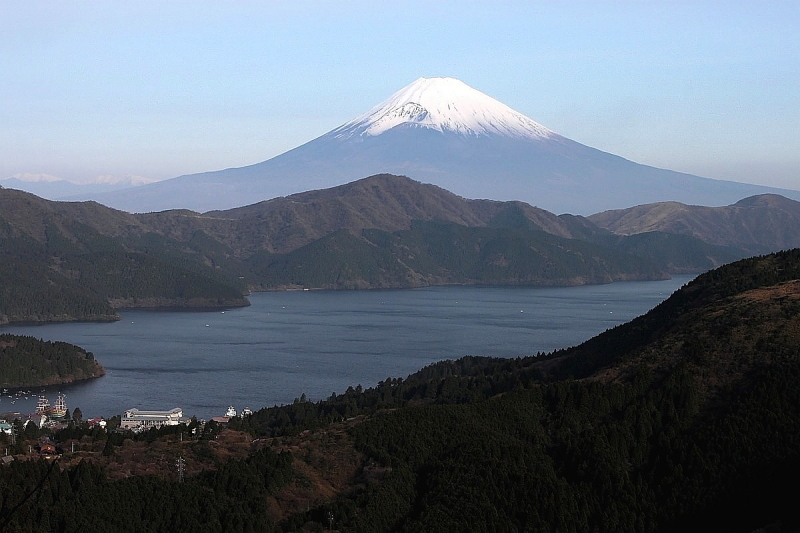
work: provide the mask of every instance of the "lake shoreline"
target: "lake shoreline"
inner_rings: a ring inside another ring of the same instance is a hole
[[[69,342],[92,352],[107,372],[103,378],[63,385],[69,404],[79,406],[85,415],[113,416],[131,408],[160,410],[181,407],[186,415],[206,419],[223,415],[228,406],[258,408],[290,403],[304,393],[313,402],[358,385],[369,387],[388,377],[403,378],[434,362],[471,355],[511,358],[569,347],[648,311],[692,278],[679,276],[667,281],[618,283],[562,288],[478,287],[472,286],[350,291],[261,291],[251,294],[251,307],[203,311],[183,309],[177,311],[134,309],[120,310],[121,320],[111,323],[79,323],[0,327],[0,331]]]

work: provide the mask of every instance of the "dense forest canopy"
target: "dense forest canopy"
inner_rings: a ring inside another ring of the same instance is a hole
[[[28,336],[21,336],[9,334],[0,334],[0,385],[4,388],[27,388],[61,384],[98,377],[104,375],[104,370],[92,353],[70,343],[45,341]]]

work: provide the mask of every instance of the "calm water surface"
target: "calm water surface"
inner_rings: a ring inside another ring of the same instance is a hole
[[[3,327],[1,331],[75,343],[94,353],[107,370],[106,377],[62,388],[70,410],[79,407],[85,416],[113,416],[128,408],[157,409],[183,408],[186,415],[207,418],[223,415],[228,406],[257,408],[287,403],[304,393],[314,401],[359,384],[367,388],[388,377],[404,377],[430,363],[470,355],[517,357],[575,345],[609,328],[643,314],[692,278],[680,275],[669,281],[616,283],[608,285],[563,288],[447,287],[384,291],[311,291],[260,293],[250,296],[251,307],[210,312],[121,311],[121,321],[107,324],[65,324]],[[26,399],[0,398],[0,411],[34,412],[36,391]],[[57,391],[47,391],[52,404]]]

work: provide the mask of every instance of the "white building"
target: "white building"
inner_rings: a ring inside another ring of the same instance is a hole
[[[177,407],[167,411],[141,410],[134,408],[125,411],[122,417],[120,427],[123,429],[130,429],[136,431],[149,429],[153,427],[160,427],[166,425],[179,425],[183,420],[183,413],[182,409]]]

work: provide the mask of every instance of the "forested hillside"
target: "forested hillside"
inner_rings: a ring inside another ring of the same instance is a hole
[[[136,436],[76,428],[54,436],[55,440],[79,439],[86,451],[60,459],[68,467],[48,472],[46,465],[28,461],[0,468],[1,523],[16,530],[60,529],[77,519],[87,531],[321,531],[539,531],[658,532],[681,531],[798,531],[800,522],[793,485],[800,469],[800,249],[734,263],[698,277],[648,314],[568,350],[515,359],[466,358],[434,364],[404,379],[390,377],[371,388],[356,387],[316,403],[301,397],[290,405],[262,409],[244,418],[234,418],[226,430],[210,424],[198,439],[177,440],[177,432],[192,433],[186,427]],[[172,465],[179,454],[186,459],[189,476],[179,484]],[[143,510],[156,505],[165,512],[126,515],[113,511],[122,505]],[[139,477],[131,473],[155,463],[164,465],[161,476]],[[249,459],[228,459],[234,453],[222,443],[238,440]],[[39,496],[23,501],[26,491]]]
[[[465,199],[440,188],[400,176],[378,175],[330,189],[297,194],[235,209],[202,214],[181,210],[132,215],[93,203],[50,202],[23,192],[0,188],[0,323],[116,319],[115,309],[125,307],[222,307],[248,305],[243,295],[251,290],[396,288],[451,284],[561,285],[664,278],[671,273],[700,272],[746,256],[748,252],[734,246],[714,246],[692,236],[657,231],[638,235],[616,235],[583,217],[553,214],[523,203]],[[764,206],[765,214],[779,207]]]
[[[276,256],[262,256],[255,272],[265,288],[293,288],[302,287],[334,289],[406,287],[455,284],[559,286],[605,283],[624,280],[667,279],[669,274],[653,262],[583,241],[567,239],[536,230],[486,227],[471,228],[441,221],[428,222],[416,221],[411,229],[390,233],[380,230],[364,230],[360,238],[344,231],[337,232],[288,254]]]
[[[182,246],[154,235],[132,233],[125,238],[104,234],[92,225],[96,225],[111,233],[119,232],[121,227],[141,229],[128,215],[92,203],[72,204],[46,201],[19,191],[1,190],[0,197],[3,210],[0,214],[0,325],[11,322],[106,321],[118,319],[115,307],[222,307],[247,305],[243,285],[230,274],[221,273],[182,250]]]
[[[28,388],[69,383],[102,376],[105,372],[102,366],[94,359],[94,355],[77,346],[63,342],[42,341],[32,337],[4,334],[0,336],[0,386],[4,388]]]

